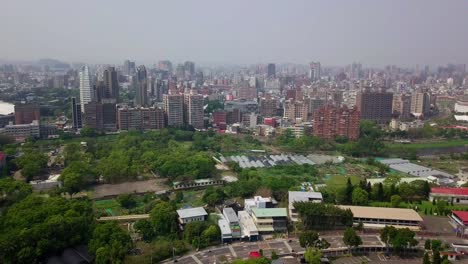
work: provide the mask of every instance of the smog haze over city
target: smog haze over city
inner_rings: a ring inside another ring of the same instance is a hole
[[[311,60],[319,60],[322,64],[337,66],[352,62],[360,62],[368,65],[379,66],[390,64],[410,66],[415,64],[428,65],[437,65],[445,63],[460,63],[468,61],[468,53],[463,51],[468,45],[467,17],[468,2],[462,0],[446,1],[424,0],[408,1],[404,0],[386,1],[361,0],[277,1],[262,0],[218,1],[214,0],[184,1],[95,1],[89,0],[71,3],[59,0],[39,1],[6,1],[2,2],[0,59],[12,61],[51,58],[72,62],[99,63],[117,63],[128,57],[142,63],[152,63],[156,60],[167,59],[178,61],[191,60],[203,64],[243,64],[275,62],[280,63],[307,63]]]
[[[148,264],[159,263],[208,264],[375,264],[468,264],[468,0],[165,0],[78,0],[0,0],[0,264]]]

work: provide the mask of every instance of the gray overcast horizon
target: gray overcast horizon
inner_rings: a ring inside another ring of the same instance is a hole
[[[164,59],[179,61],[191,60],[199,64],[243,64],[277,62],[306,63],[319,60],[323,65],[342,65],[357,62],[373,66],[381,66],[391,64],[411,66],[420,65],[443,65],[447,63],[468,63],[468,0],[391,0],[386,1],[370,0],[237,0],[233,1],[211,0],[169,0],[163,1],[137,0],[133,1],[115,0],[111,1],[97,0],[66,1],[62,0],[2,0],[0,22],[0,60],[30,60],[49,58],[90,63],[122,63],[126,58],[141,63],[152,64]]]

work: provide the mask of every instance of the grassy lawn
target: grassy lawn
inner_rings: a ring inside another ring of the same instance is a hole
[[[415,150],[433,148],[438,148],[455,147],[462,146],[468,144],[468,139],[451,139],[453,140],[449,140],[434,142],[410,143],[411,144],[391,143],[386,143],[386,146],[391,150],[404,149],[411,150]]]
[[[202,201],[203,193],[204,195],[204,190],[183,190],[185,191],[180,191],[182,192],[184,197],[182,202],[177,204],[178,208],[189,206],[194,207],[204,206],[206,204]]]
[[[114,199],[110,199],[106,200],[103,200],[95,201],[93,205],[93,208],[95,212],[99,215],[113,215],[113,216],[125,214],[127,210],[121,207],[119,203]]]
[[[133,214],[141,214],[148,213],[151,208],[151,203],[155,202],[155,197],[148,196],[145,200],[145,196],[133,195],[134,200],[136,201],[136,205],[133,207],[128,209],[122,207],[116,199],[96,200],[93,204],[93,209],[97,216],[113,216]]]
[[[328,188],[329,187],[344,187],[346,184],[349,177],[351,178],[351,181],[353,185],[359,184],[360,178],[360,177],[354,175],[348,176],[350,177],[343,175],[330,175],[324,177],[324,181]]]

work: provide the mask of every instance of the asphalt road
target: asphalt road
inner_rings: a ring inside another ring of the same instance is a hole
[[[303,252],[304,250],[299,244],[297,239],[288,240],[282,239],[263,241],[251,242],[238,242],[231,244],[210,248],[197,252],[192,252],[188,255],[177,258],[177,263],[188,264],[202,264],[221,263],[230,262],[236,259],[246,259],[251,251],[260,251],[261,248],[265,257],[270,257],[273,250],[279,255],[293,254],[296,252]],[[364,259],[370,263],[420,263],[421,259],[397,259],[397,256],[387,260],[382,258],[378,253],[373,253],[368,256],[362,257],[353,257],[349,259],[338,259],[335,263],[352,263],[357,262],[361,263]],[[436,237],[417,237],[420,246],[424,246],[424,241],[428,238],[434,239],[436,238],[441,240],[445,243],[463,243],[468,244],[468,240],[458,238],[454,236],[438,236]],[[370,235],[363,234],[361,237],[363,241],[363,246],[377,246],[384,245],[379,236],[374,234]],[[330,248],[341,248],[345,247],[342,241],[342,235],[324,235],[323,237],[331,244]],[[171,259],[163,263],[174,263]]]

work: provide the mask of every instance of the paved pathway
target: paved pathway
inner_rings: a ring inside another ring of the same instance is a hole
[[[188,264],[196,264],[215,263],[224,263],[231,262],[236,259],[246,259],[251,251],[259,251],[261,248],[265,257],[271,257],[273,250],[279,255],[289,255],[293,253],[300,253],[304,251],[304,248],[300,247],[298,239],[294,239],[287,240],[283,239],[253,242],[238,242],[228,245],[224,245],[216,247],[208,248],[198,252],[192,252],[188,255],[182,256],[178,258],[177,263]],[[338,264],[351,263],[362,263],[362,261],[367,261],[370,263],[400,264],[398,263],[420,263],[420,259],[406,259],[402,260],[393,258],[388,260],[382,259],[376,252],[366,257],[366,256],[347,258],[339,258],[337,262],[333,262]],[[336,235],[328,235],[322,236],[332,245],[327,251],[335,249],[343,249],[342,235]],[[363,234],[361,237],[363,241],[363,246],[368,246],[373,247],[383,245],[378,235]],[[468,240],[461,239],[454,236],[450,237],[442,237],[438,236],[437,238],[449,243],[455,242],[468,244]],[[417,237],[419,244],[418,246],[423,247],[425,239],[432,237]],[[171,259],[162,263],[173,263]]]

